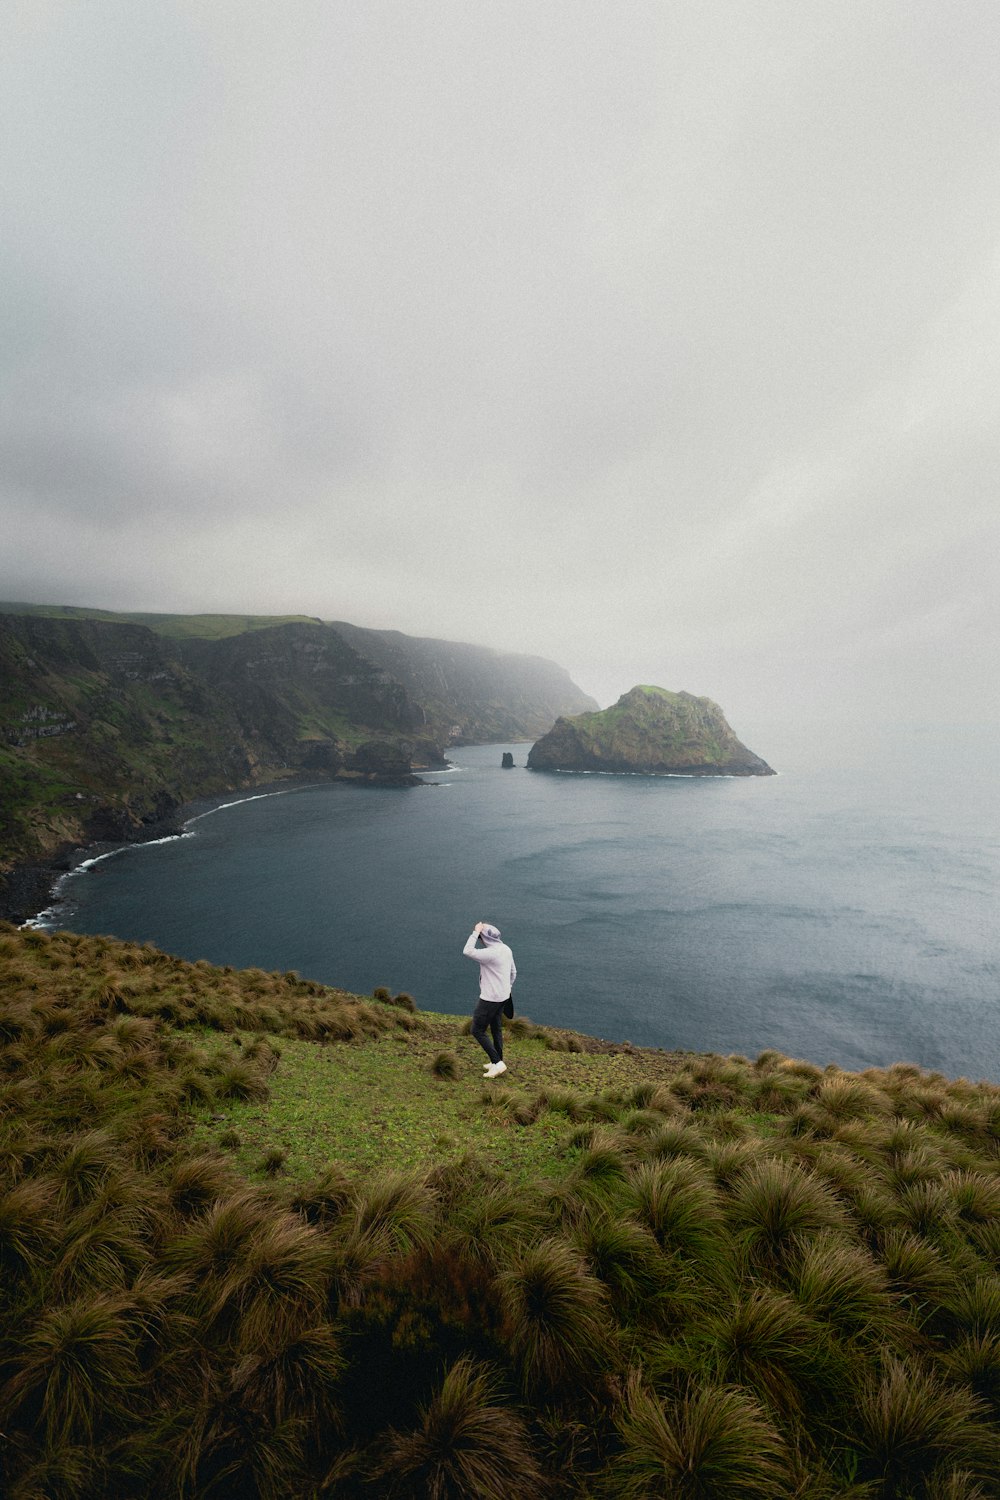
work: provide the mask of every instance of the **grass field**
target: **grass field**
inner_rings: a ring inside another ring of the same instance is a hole
[[[525,1035],[523,1023],[507,1026],[507,1074],[485,1084],[482,1074],[484,1055],[460,1018],[423,1013],[419,1030],[388,1033],[364,1047],[320,1048],[309,1042],[281,1041],[279,1062],[269,1080],[269,1099],[259,1104],[232,1102],[199,1123],[195,1138],[207,1145],[227,1145],[247,1173],[260,1172],[262,1161],[278,1152],[284,1173],[303,1183],[337,1161],[352,1172],[367,1173],[377,1168],[418,1169],[443,1162],[467,1151],[484,1156],[504,1175],[521,1182],[555,1172],[567,1158],[571,1130],[565,1109],[557,1106],[567,1090],[588,1097],[606,1093],[608,1103],[641,1080],[678,1072],[677,1058],[621,1052],[588,1054],[553,1052],[543,1037]]]

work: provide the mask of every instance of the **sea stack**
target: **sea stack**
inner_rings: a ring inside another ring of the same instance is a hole
[[[766,776],[775,774],[771,767],[739,741],[728,724],[720,707],[708,698],[647,685],[635,686],[607,710],[559,718],[553,728],[532,746],[526,765],[533,770],[627,773],[651,776]]]
[[[514,768],[514,764],[513,754],[510,752],[503,752],[501,765],[503,769]]]

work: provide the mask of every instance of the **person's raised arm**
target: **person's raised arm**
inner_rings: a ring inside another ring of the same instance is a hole
[[[481,950],[476,948],[476,943],[484,923],[478,922],[467,940],[462,953],[480,963],[484,960],[488,952],[485,948]]]

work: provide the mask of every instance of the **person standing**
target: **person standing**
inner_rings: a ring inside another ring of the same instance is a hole
[[[480,974],[480,996],[472,1017],[472,1036],[482,1046],[489,1060],[484,1069],[485,1078],[494,1078],[507,1070],[503,1057],[502,1019],[505,1002],[509,999],[516,976],[516,966],[511,948],[502,941],[499,929],[482,921],[476,924],[463,949],[463,954],[478,963]]]

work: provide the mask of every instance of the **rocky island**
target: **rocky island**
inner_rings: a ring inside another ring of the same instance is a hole
[[[647,685],[635,686],[608,709],[559,718],[552,729],[533,745],[526,764],[530,770],[628,773],[652,776],[754,776],[775,774],[771,767],[739,741],[728,724],[720,707],[708,698]]]

